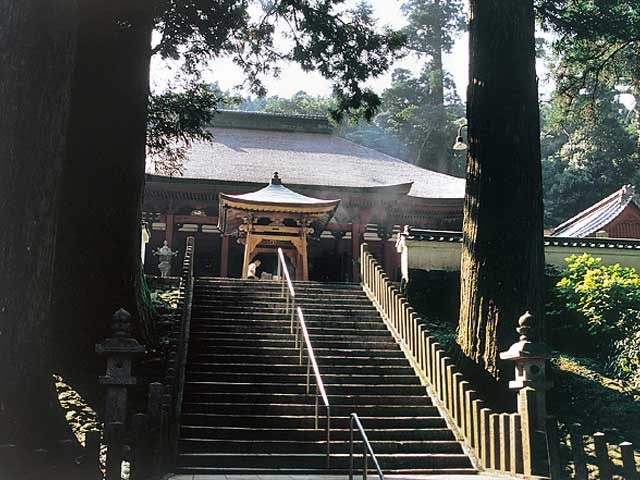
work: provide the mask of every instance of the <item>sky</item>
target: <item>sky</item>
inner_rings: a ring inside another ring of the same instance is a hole
[[[265,78],[265,84],[269,95],[277,95],[283,97],[289,97],[301,90],[313,95],[321,95],[326,96],[331,94],[331,82],[317,73],[309,72],[303,72],[301,68],[292,63],[282,64],[282,73],[279,78]],[[452,52],[444,57],[444,67],[453,77],[457,87],[459,95],[464,99],[468,80],[468,59],[467,34],[458,38]],[[241,69],[234,64],[229,57],[211,62],[203,76],[206,81],[217,82],[223,90],[230,90],[243,82],[243,75]],[[369,0],[381,25],[389,26],[395,29],[402,27],[406,23],[401,10],[402,0]],[[151,86],[154,91],[161,91],[166,89],[176,70],[176,66],[170,63],[162,62],[158,57],[153,57],[151,68]],[[419,71],[420,65],[416,58],[408,57],[395,62],[389,72],[383,76],[370,81],[366,84],[379,93],[391,84],[391,72],[395,68],[407,68],[414,71]],[[348,4],[356,4],[358,0],[349,0]]]
[[[269,96],[275,95],[287,98],[302,90],[311,95],[329,96],[331,92],[331,82],[317,73],[304,71],[294,63],[281,64],[282,72],[278,78],[268,77],[263,78]],[[464,33],[457,38],[452,51],[443,57],[444,68],[453,77],[459,97],[465,102],[468,79],[468,34]],[[203,73],[204,80],[213,83],[217,81],[222,90],[232,90],[243,83],[244,77],[242,70],[229,58],[223,58],[211,62]],[[404,0],[368,0],[379,20],[379,24],[397,29],[407,24],[400,8]],[[155,55],[151,62],[151,88],[155,93],[168,89],[178,69],[176,65],[170,62],[164,62]],[[367,81],[367,85],[380,94],[391,82],[391,72],[396,68],[406,68],[416,72],[420,71],[421,63],[415,56],[408,56],[395,62],[390,70],[384,76]],[[537,66],[541,98],[548,98],[554,86],[547,78],[547,70],[543,62],[539,60]],[[634,108],[633,97],[624,95],[620,98],[628,108]],[[354,6],[361,0],[348,0],[345,5]],[[245,89],[239,92],[247,96],[249,92]],[[537,34],[550,38],[548,34],[538,32]]]

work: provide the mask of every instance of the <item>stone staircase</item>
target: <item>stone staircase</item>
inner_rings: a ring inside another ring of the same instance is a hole
[[[314,428],[315,396],[306,394],[306,363],[300,367],[288,318],[284,316],[279,283],[230,279],[198,278],[195,285],[188,358],[177,461],[177,473],[328,473],[326,468],[324,418],[320,419],[319,429]],[[344,472],[348,467],[349,414],[355,411],[360,417],[384,472],[442,473],[475,473],[469,459],[422,387],[405,357],[361,288],[356,285],[295,282],[297,304],[303,308],[311,339],[332,408],[332,471]],[[362,452],[359,442],[355,452]],[[321,402],[320,414],[325,415]]]

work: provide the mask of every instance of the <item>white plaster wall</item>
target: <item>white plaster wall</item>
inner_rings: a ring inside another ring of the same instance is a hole
[[[435,242],[406,240],[400,251],[403,277],[408,280],[409,269],[453,271],[460,271],[461,242]],[[605,264],[619,264],[625,267],[633,267],[640,271],[640,250],[604,248],[546,246],[545,251],[545,263],[561,267],[566,267],[565,259],[574,254],[579,255],[587,253],[597,258],[601,258]]]

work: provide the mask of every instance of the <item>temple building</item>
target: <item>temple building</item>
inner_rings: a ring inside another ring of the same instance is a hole
[[[179,264],[186,237],[192,235],[196,240],[195,270],[197,275],[243,277],[248,260],[260,257],[265,274],[275,273],[275,247],[284,246],[298,278],[322,281],[355,281],[358,277],[360,244],[365,241],[393,279],[399,278],[399,258],[396,252],[393,235],[406,225],[432,229],[457,230],[461,228],[465,180],[423,169],[401,160],[362,146],[335,135],[329,121],[324,117],[232,111],[224,111],[216,114],[211,131],[215,140],[196,144],[189,150],[181,176],[167,176],[154,172],[152,162],[148,165],[143,210],[150,237],[146,250],[145,270],[149,273],[157,273],[157,266],[150,256],[166,240],[169,247],[179,252],[174,268]]]
[[[564,222],[552,230],[552,237],[603,237],[640,239],[640,201],[633,185],[624,185],[622,188]]]

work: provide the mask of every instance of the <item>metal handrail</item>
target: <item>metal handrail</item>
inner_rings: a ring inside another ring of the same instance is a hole
[[[297,306],[297,314],[299,329],[297,334],[303,337],[297,342],[300,346],[300,363],[302,363],[302,359],[305,347],[306,345],[307,356],[306,393],[310,395],[310,370],[313,369],[316,389],[315,396],[315,428],[319,429],[319,398],[322,398],[326,411],[326,423],[325,427],[326,437],[326,445],[327,467],[330,468],[331,446],[331,431],[330,427],[331,421],[330,404],[315,356],[301,308]]]
[[[384,475],[381,469],[376,456],[369,441],[363,426],[357,414],[355,413],[351,413],[350,418],[350,447],[349,476],[349,480],[353,480],[354,462],[354,424],[355,424],[362,438],[363,446],[362,452],[363,458],[363,479],[367,480],[368,461],[368,457],[367,453],[371,456],[378,474],[379,480],[384,480]]]
[[[292,334],[294,333],[295,313],[295,292],[285,260],[284,254],[281,248],[278,248],[278,277],[281,284],[281,297],[285,297],[286,292],[286,300],[285,310],[287,314],[290,314],[290,329]],[[296,349],[298,346],[298,335],[296,335]]]
[[[310,386],[311,370],[313,370],[316,388],[315,395],[315,428],[319,429],[319,401],[321,397],[326,410],[326,446],[327,468],[330,468],[331,454],[331,417],[330,404],[315,356],[302,310],[296,303],[296,295],[285,260],[284,254],[281,248],[278,248],[278,277],[281,284],[281,297],[285,298],[285,313],[290,316],[290,325],[291,333],[295,335],[295,348],[299,348],[299,362],[302,366],[305,349],[307,353],[306,394],[310,395]]]

